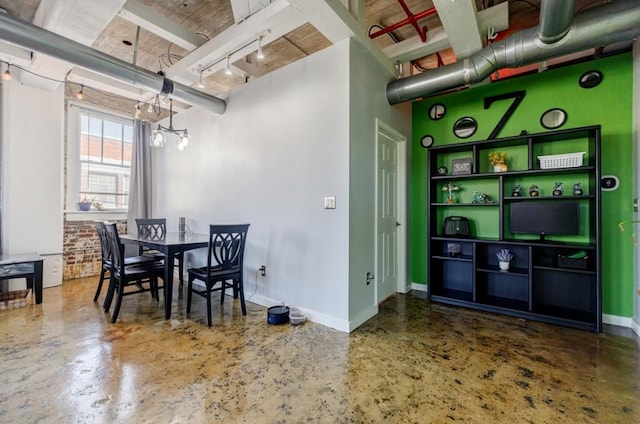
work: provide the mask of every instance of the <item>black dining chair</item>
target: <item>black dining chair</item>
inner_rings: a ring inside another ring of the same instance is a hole
[[[105,223],[105,230],[110,252],[111,263],[109,288],[106,296],[104,308],[106,313],[110,308],[113,299],[117,294],[116,304],[111,319],[112,324],[116,322],[122,302],[124,296],[150,291],[155,299],[159,300],[158,278],[163,276],[164,266],[162,262],[157,261],[145,262],[133,265],[125,265],[124,247],[120,240],[116,224],[114,223]],[[132,290],[126,289],[129,287],[136,287]]]
[[[139,236],[148,238],[152,240],[163,240],[166,236],[166,218],[159,218],[147,219],[137,218],[136,220],[137,231]],[[184,282],[183,278],[184,266],[184,252],[180,252],[175,254],[174,258],[172,259],[179,272],[179,277],[180,287],[182,287]],[[160,252],[147,250],[141,246],[139,253],[142,255],[164,255]]]
[[[247,234],[250,224],[242,224],[238,225],[210,225],[207,261],[207,266],[188,269],[187,315],[191,310],[192,292],[207,299],[207,318],[208,326],[212,326],[211,293],[215,291],[221,291],[220,305],[224,304],[225,290],[232,287],[234,299],[240,298],[242,314],[246,316],[246,309],[243,285],[243,260]],[[204,287],[200,288],[192,284],[196,279],[204,282]]]
[[[112,265],[111,254],[106,232],[105,222],[99,221],[94,222],[99,241],[101,250],[101,270],[98,284],[93,301],[97,303],[104,282],[110,274],[110,272]],[[147,255],[142,256],[125,257],[124,262],[126,266],[157,262],[162,263],[162,257]]]

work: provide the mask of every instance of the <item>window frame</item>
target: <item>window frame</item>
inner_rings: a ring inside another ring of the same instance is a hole
[[[133,125],[134,119],[130,116],[120,113],[92,107],[88,107],[84,104],[73,102],[69,102],[67,108],[67,137],[66,160],[66,195],[65,208],[66,212],[76,212],[77,208],[76,203],[80,201],[79,195],[81,186],[80,182],[82,165],[80,158],[81,126],[81,113],[88,112],[104,119]],[[129,208],[110,208],[106,211],[97,211],[93,210],[89,213],[127,213]],[[85,215],[90,212],[84,212]]]

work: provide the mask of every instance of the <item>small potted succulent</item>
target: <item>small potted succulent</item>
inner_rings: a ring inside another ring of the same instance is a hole
[[[90,211],[93,203],[92,199],[90,199],[86,196],[83,196],[81,201],[77,203],[77,207],[79,211]]]
[[[508,271],[510,266],[510,262],[513,258],[513,254],[508,250],[510,249],[502,249],[496,253],[499,263],[499,267],[501,271]]]
[[[454,192],[460,191],[461,189],[462,188],[454,183],[450,182],[446,184],[448,185],[443,186],[442,191],[448,192],[447,193],[446,203],[451,204],[455,203]]]

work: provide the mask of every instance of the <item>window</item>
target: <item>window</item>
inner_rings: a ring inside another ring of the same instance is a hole
[[[76,105],[70,105],[69,112],[69,131],[67,178],[68,196],[67,209],[75,209],[75,202],[88,198],[103,204],[105,208],[111,210],[126,209],[128,205],[130,172],[132,153],[133,129],[133,120],[83,108]]]

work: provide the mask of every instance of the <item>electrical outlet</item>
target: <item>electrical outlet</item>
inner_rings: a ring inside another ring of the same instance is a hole
[[[266,275],[266,265],[261,265],[261,268],[260,266],[259,271],[262,277],[265,277]]]

